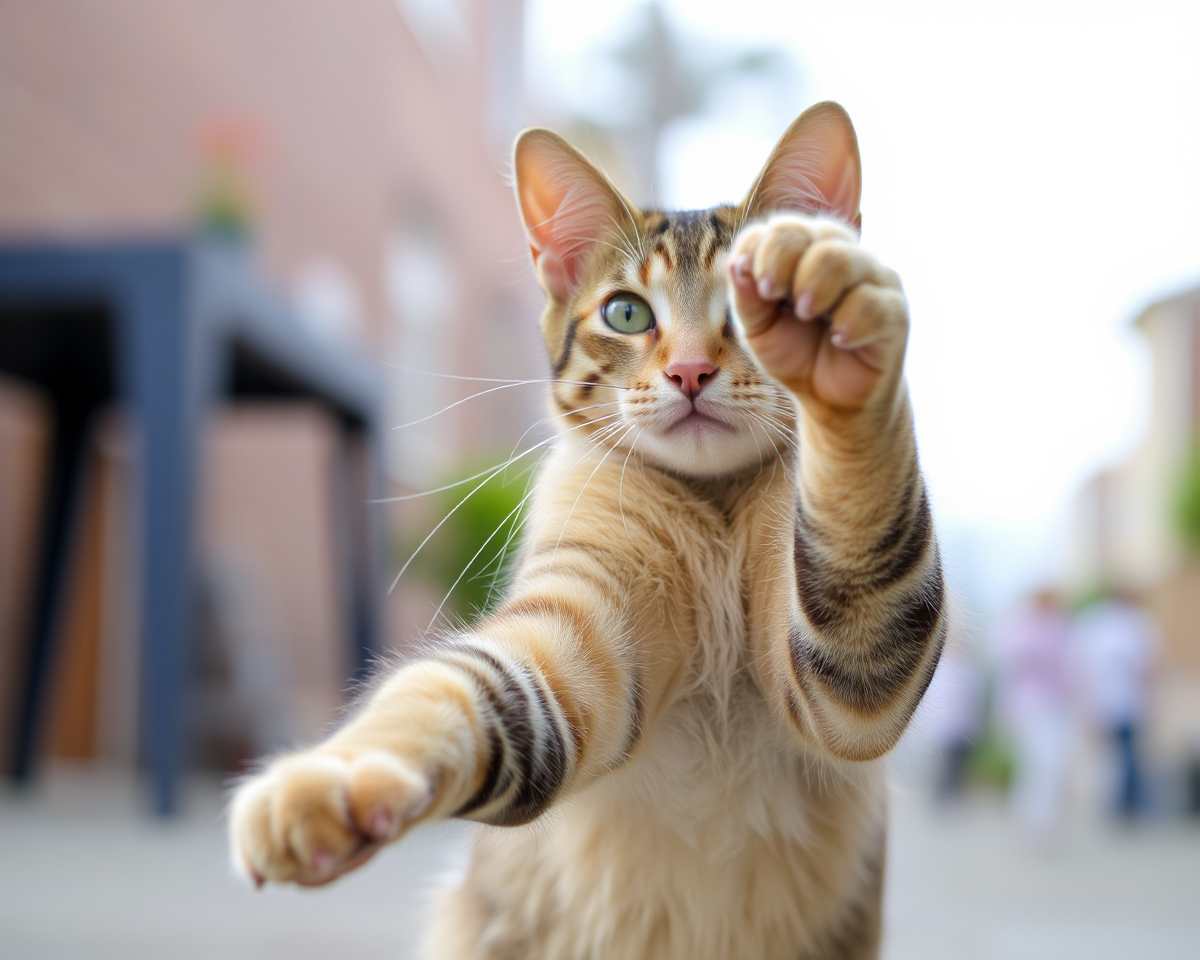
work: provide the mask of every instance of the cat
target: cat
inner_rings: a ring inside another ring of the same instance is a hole
[[[272,761],[236,790],[229,813],[235,863],[253,881],[323,885],[357,866],[418,823],[455,816],[482,822],[464,878],[440,900],[424,950],[439,960],[633,958],[854,958],[878,955],[886,825],[883,755],[897,742],[933,674],[946,632],[944,585],[903,374],[909,315],[898,277],[859,246],[861,165],[854,128],[841,106],[824,102],[807,110],[786,131],[742,204],[691,213],[636,209],[581,153],[547,129],[525,130],[515,143],[515,186],[535,271],[547,299],[540,325],[554,375],[548,394],[560,431],[537,479],[524,538],[504,600],[471,627],[440,638],[382,679],[347,722],[317,747]]]

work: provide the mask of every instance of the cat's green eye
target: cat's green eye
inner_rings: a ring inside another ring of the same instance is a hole
[[[629,334],[637,334],[645,332],[654,326],[654,315],[649,305],[639,296],[629,293],[620,293],[611,298],[602,308],[602,316],[608,326],[619,332]]]

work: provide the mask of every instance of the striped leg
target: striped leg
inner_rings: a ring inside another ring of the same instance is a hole
[[[487,740],[486,772],[476,791],[452,814],[504,825],[522,824],[534,818],[549,805],[574,765],[576,751],[571,729],[557,699],[547,687],[545,677],[500,652],[472,642],[455,642],[437,658],[462,670],[475,686],[475,706]]]
[[[945,630],[942,574],[914,444],[910,410],[902,372],[909,323],[907,306],[898,277],[859,246],[856,231],[837,221],[778,213],[739,234],[729,265],[733,301],[750,345],[765,368],[792,392],[800,407],[801,451],[794,528],[794,594],[764,586],[767,632],[780,640],[768,655],[789,713],[801,731],[837,756],[851,760],[878,757],[896,742],[933,674]]]
[[[378,689],[355,718],[316,749],[279,760],[239,789],[232,806],[230,827],[237,865],[253,879],[320,885],[355,867],[419,820],[456,815],[507,826],[536,818],[566,787],[619,764],[636,734],[640,709],[631,648],[623,648],[610,638],[624,636],[618,610],[593,586],[562,573],[540,578],[515,597],[471,632],[432,649],[426,658],[399,670]]]
[[[918,467],[906,400],[900,403],[894,427],[885,433],[890,439],[857,445],[807,422],[796,509],[794,549],[796,600],[787,633],[790,682],[786,695],[790,716],[839,758],[859,760],[878,757],[896,743],[924,692],[938,661],[946,629],[944,584],[927,495]]]

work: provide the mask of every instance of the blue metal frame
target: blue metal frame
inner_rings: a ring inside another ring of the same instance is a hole
[[[344,483],[351,587],[347,615],[356,673],[363,672],[381,640],[382,557],[381,524],[366,517],[367,505],[382,489],[381,381],[373,365],[363,357],[307,334],[283,305],[258,283],[246,254],[219,242],[164,241],[148,242],[0,245],[0,303],[48,306],[84,301],[103,303],[112,319],[115,396],[94,397],[55,424],[54,455],[45,502],[41,554],[12,774],[26,780],[33,773],[62,596],[91,411],[108,400],[122,400],[134,412],[139,431],[138,518],[141,538],[142,738],[153,775],[155,810],[164,815],[175,810],[185,737],[183,710],[193,582],[195,482],[202,421],[215,401],[238,392],[237,358],[252,358],[259,389],[321,402],[339,418],[348,446],[362,450],[367,463],[356,490]]]

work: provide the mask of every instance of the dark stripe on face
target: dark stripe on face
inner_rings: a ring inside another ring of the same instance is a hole
[[[732,231],[729,225],[727,225],[721,216],[719,210],[713,210],[709,212],[709,219],[710,227],[718,245],[722,247],[728,246],[732,239]]]
[[[578,326],[586,318],[583,316],[575,316],[569,321],[559,358],[553,362],[553,369],[556,376],[562,373],[569,361]]]
[[[647,253],[643,257],[637,271],[639,280],[643,287],[648,286],[649,282],[649,277],[651,266],[651,254]]]
[[[567,401],[558,396],[557,392],[551,392],[551,398],[553,403],[558,412],[582,420],[587,420],[584,415],[576,412],[577,408]]]
[[[726,249],[728,245],[723,226],[718,216],[715,212],[710,215],[710,226],[713,231],[704,254],[703,261],[705,271],[711,270],[718,255]]]
[[[614,366],[626,366],[636,361],[648,338],[652,343],[655,336],[654,329],[646,333],[635,335],[618,334],[614,331],[599,331],[589,327],[581,328],[575,340],[573,356],[581,351],[589,364],[580,367],[589,371],[599,380],[599,375],[595,373],[594,367],[606,362]]]
[[[586,382],[578,387],[578,391],[584,399],[590,397],[596,384],[600,382],[602,378],[599,373],[592,373],[583,378]]]
[[[682,211],[672,215],[672,235],[679,272],[687,275],[694,274],[702,261],[701,246],[707,231],[705,230],[706,220],[702,211]]]

